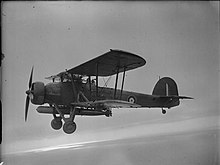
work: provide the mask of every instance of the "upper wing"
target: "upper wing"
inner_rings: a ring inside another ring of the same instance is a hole
[[[89,102],[85,102],[71,103],[72,105],[82,107],[93,107],[108,108],[136,108],[141,107],[140,105],[133,103],[125,101],[119,100],[97,100],[99,101]]]
[[[110,51],[98,57],[84,63],[67,71],[68,72],[74,74],[85,75],[90,76],[94,76],[98,75],[99,76],[109,76],[117,73],[117,69],[118,70],[120,74],[120,72],[126,71],[140,67],[144,65],[145,65],[146,61],[141,57],[137,55],[127,52],[119,50],[110,50]]]
[[[137,55],[127,52],[120,50],[110,50],[110,51],[104,54],[86,62],[78,66],[63,72],[56,74],[58,75],[53,75],[49,77],[46,77],[46,79],[55,79],[70,78],[69,73],[87,76],[97,76],[95,75],[102,76],[110,76],[117,73],[118,70],[119,74],[121,72],[131,70],[142,66],[146,64],[146,61],[141,57]]]

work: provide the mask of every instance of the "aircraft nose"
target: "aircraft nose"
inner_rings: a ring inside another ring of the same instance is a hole
[[[32,92],[34,91],[28,90],[25,92],[27,94],[27,98],[28,96],[32,101],[33,97],[34,97]]]
[[[30,89],[29,91],[28,89],[25,93],[28,95],[31,93]]]

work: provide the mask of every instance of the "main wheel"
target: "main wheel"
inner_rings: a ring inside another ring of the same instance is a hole
[[[58,130],[62,127],[62,123],[61,119],[53,119],[51,122],[51,127],[56,130]]]
[[[64,123],[63,127],[63,131],[68,134],[70,134],[74,132],[75,132],[76,128],[76,123],[71,121],[68,121]]]

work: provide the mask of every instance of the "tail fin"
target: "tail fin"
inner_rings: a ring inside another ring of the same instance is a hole
[[[177,85],[175,81],[172,78],[168,77],[164,77],[158,81],[155,86],[153,90],[152,95],[156,95],[161,97],[159,98],[170,98],[187,99],[193,99],[193,98],[185,96],[179,96],[178,91]]]
[[[171,78],[167,77],[164,77],[160,79],[156,84],[153,90],[152,95],[167,96],[178,96],[178,91],[176,82]]]

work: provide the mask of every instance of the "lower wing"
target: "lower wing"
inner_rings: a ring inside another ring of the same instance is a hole
[[[70,104],[74,106],[85,107],[96,107],[111,108],[137,108],[142,106],[134,103],[133,103],[125,101],[119,100],[97,100],[99,101],[84,102],[72,103]]]

